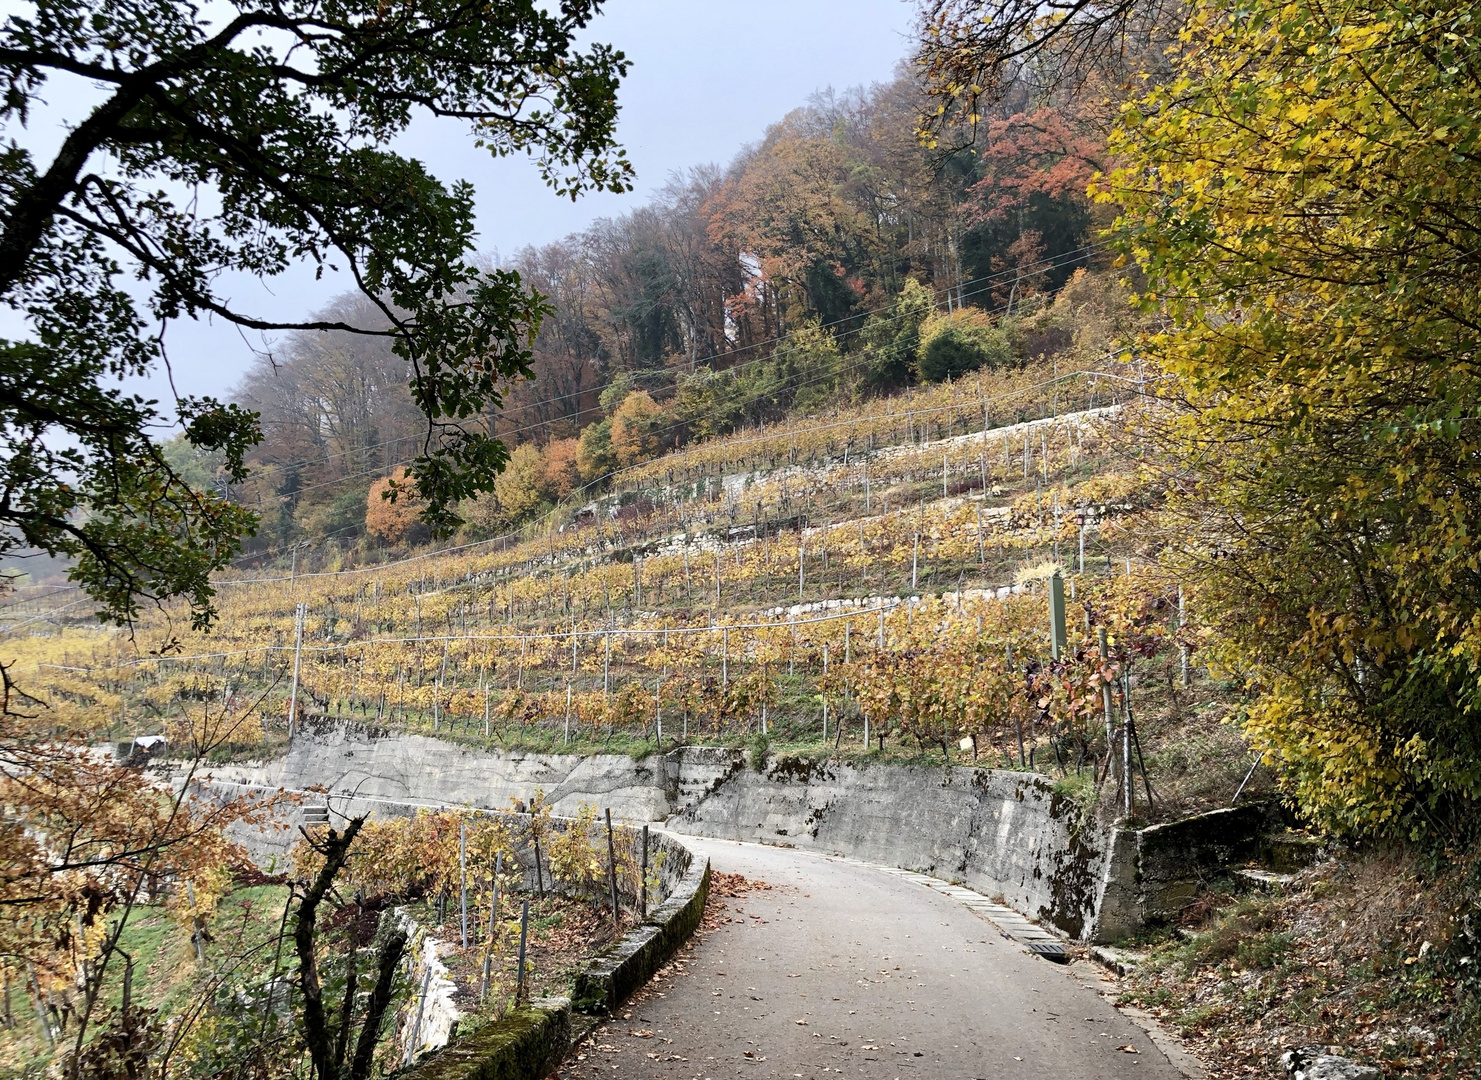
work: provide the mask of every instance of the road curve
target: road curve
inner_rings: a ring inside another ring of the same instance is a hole
[[[725,918],[567,1060],[559,1075],[566,1078],[633,1077],[650,1080],[728,1080],[732,1077],[827,1080],[837,1076],[870,1080],[950,1078],[993,1080],[1180,1080],[1184,1076],[1135,1022],[1115,1010],[1082,976],[1029,954],[980,917],[946,896],[867,866],[784,849],[683,836],[682,840],[719,870],[769,882],[773,888],[722,902]]]

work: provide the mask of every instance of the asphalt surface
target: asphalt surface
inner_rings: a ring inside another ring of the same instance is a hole
[[[728,1080],[732,1078],[955,1078],[1061,1080],[1181,1080],[1181,1073],[1133,1020],[1114,1010],[1086,975],[1030,955],[984,919],[939,893],[866,866],[782,849],[686,837],[682,839],[720,871],[767,883],[772,887],[732,897],[713,897],[705,927],[688,949],[611,1021],[597,1030],[560,1069],[563,1078],[634,1077],[644,1080]]]

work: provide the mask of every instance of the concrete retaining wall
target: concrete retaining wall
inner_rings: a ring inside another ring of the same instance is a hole
[[[543,788],[556,816],[572,816],[582,802],[611,808],[615,816],[634,821],[660,821],[672,810],[666,756],[658,754],[635,760],[624,755],[564,755],[488,752],[425,736],[399,733],[358,723],[320,723],[311,728],[307,722],[284,757],[265,762],[216,766],[212,771],[217,780],[274,788],[302,789],[321,786],[338,795],[354,795],[371,802],[379,798],[507,810],[512,799],[527,800],[535,788]]]
[[[393,734],[351,723],[301,735],[285,758],[270,763],[219,767],[217,780],[247,787],[328,788],[335,810],[401,812],[411,803],[501,809],[542,787],[557,814],[573,814],[583,802],[606,808],[627,822],[664,821],[673,832],[795,846],[923,872],[969,886],[1080,939],[1109,942],[1181,910],[1210,879],[1255,857],[1269,820],[1263,809],[1242,808],[1133,831],[1082,821],[1080,806],[1054,793],[1051,779],[1034,774],[962,767],[930,767],[780,759],[754,771],[741,751],[690,747],[636,759],[615,755],[541,755],[475,750],[423,736]],[[252,846],[258,855],[272,850],[272,837],[257,837]]]
[[[782,759],[758,771],[734,763],[726,775],[669,820],[668,828],[680,833],[785,844],[802,849],[835,853],[924,873],[964,885],[1050,923],[1074,937],[1082,936],[1093,922],[1107,848],[1098,829],[1078,829],[1079,807],[1054,793],[1051,781],[1039,775],[970,768],[873,765]]]

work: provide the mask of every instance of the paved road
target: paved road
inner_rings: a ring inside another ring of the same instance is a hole
[[[865,1080],[956,1078],[1059,1080],[1180,1080],[1182,1075],[1133,1021],[1114,1010],[1084,977],[1031,955],[954,900],[872,868],[783,849],[685,837],[684,842],[712,860],[713,869],[769,882],[773,888],[722,901],[725,921],[705,934],[661,977],[593,1036],[560,1071],[566,1078],[633,1077],[643,1080],[729,1080],[733,1077],[827,1080],[840,1076]]]

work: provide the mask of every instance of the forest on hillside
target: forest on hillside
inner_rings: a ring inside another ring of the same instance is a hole
[[[945,153],[922,145],[915,128],[927,98],[917,72],[905,66],[891,82],[845,92],[823,92],[779,121],[727,166],[697,165],[644,206],[547,245],[518,251],[504,263],[550,303],[530,360],[531,377],[507,384],[503,405],[483,418],[514,453],[498,491],[466,504],[464,538],[486,537],[516,526],[614,471],[700,438],[819,409],[1075,348],[1077,334],[1107,341],[1106,320],[1125,318],[1126,306],[1109,277],[1081,278],[1072,313],[1050,313],[1052,297],[1079,272],[1107,266],[1086,182],[1105,165],[1103,121],[1091,93],[1048,104],[1025,91],[1002,101],[967,141]],[[415,515],[383,501],[386,479],[418,453],[426,422],[407,390],[408,366],[387,340],[346,333],[295,332],[246,376],[234,397],[260,415],[264,441],[249,454],[252,476],[228,492],[263,518],[247,554],[273,559],[295,543],[350,559],[429,538]],[[346,297],[323,315],[373,325],[380,316],[364,298]],[[204,481],[220,462],[187,454],[185,465]]]

